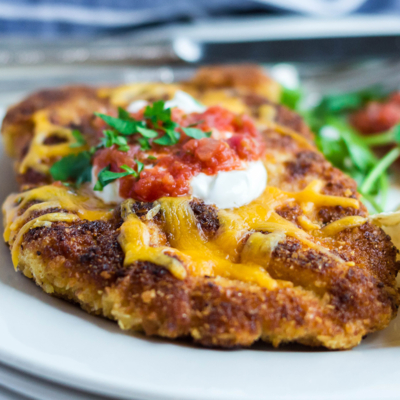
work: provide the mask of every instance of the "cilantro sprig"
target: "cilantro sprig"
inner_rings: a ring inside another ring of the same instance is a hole
[[[101,118],[109,127],[103,131],[103,136],[98,145],[74,155],[69,155],[54,163],[50,170],[53,179],[64,181],[73,180],[80,184],[91,180],[91,159],[97,150],[116,146],[119,151],[126,152],[130,150],[130,143],[138,143],[142,151],[151,150],[151,142],[164,146],[171,146],[178,143],[181,137],[181,132],[190,137],[196,139],[209,138],[212,133],[195,128],[196,124],[184,128],[172,120],[171,108],[165,108],[165,102],[160,100],[146,107],[144,114],[144,120],[136,120],[125,109],[118,108],[118,118],[102,113],[94,113],[97,117]],[[137,166],[137,171],[125,165],[121,166],[122,172],[111,172],[109,166],[100,171],[94,190],[100,190],[117,179],[130,175],[139,178],[144,166],[141,162],[136,160]],[[86,146],[86,141],[83,135],[75,129],[72,134],[77,141],[69,146],[72,148]],[[156,160],[157,158],[149,155],[148,159]]]
[[[137,167],[138,171],[134,170],[134,169],[126,165],[122,165],[120,168],[124,170],[124,172],[114,172],[110,171],[110,165],[101,170],[98,176],[98,180],[94,187],[94,191],[103,191],[104,187],[118,179],[128,176],[132,176],[136,178],[140,177],[140,172],[144,169],[144,164],[136,159]]]
[[[85,182],[90,182],[91,178],[91,155],[89,151],[84,151],[75,155],[73,154],[64,157],[52,165],[50,169],[50,173],[54,180],[64,182],[70,180],[74,180],[77,186]]]
[[[74,143],[70,144],[69,148],[76,148],[85,146],[87,144],[86,140],[80,131],[79,131],[75,129],[71,131],[74,138],[77,141]]]

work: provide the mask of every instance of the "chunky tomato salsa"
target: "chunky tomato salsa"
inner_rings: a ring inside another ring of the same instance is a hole
[[[137,127],[138,133],[122,136],[122,139],[112,139],[109,145],[98,149],[94,155],[93,165],[97,173],[105,169],[114,173],[122,173],[119,177],[120,187],[120,196],[124,198],[132,198],[142,201],[153,201],[164,196],[182,196],[190,193],[190,179],[199,173],[213,175],[221,171],[228,171],[243,168],[246,162],[258,160],[262,154],[264,147],[261,135],[252,119],[245,115],[237,115],[219,106],[214,106],[201,113],[186,113],[177,108],[164,111],[153,112],[149,107],[138,112],[129,114],[125,110],[122,116],[128,121],[141,121],[146,125]],[[124,132],[125,126],[114,126]],[[111,123],[105,116],[101,116],[106,123]]]

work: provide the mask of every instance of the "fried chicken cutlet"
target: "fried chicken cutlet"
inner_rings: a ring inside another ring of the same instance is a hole
[[[115,320],[122,329],[139,331],[168,338],[191,337],[200,345],[224,347],[248,346],[260,339],[276,345],[292,342],[332,349],[346,349],[356,346],[366,334],[385,328],[396,315],[399,301],[395,280],[399,267],[390,237],[369,222],[366,207],[360,202],[355,182],[330,164],[315,147],[312,134],[300,117],[279,104],[279,87],[254,66],[203,68],[191,81],[173,84],[140,83],[114,88],[69,87],[38,92],[8,110],[2,129],[6,149],[17,159],[17,177],[22,192],[9,196],[4,205],[5,240],[10,247],[14,266],[48,293],[79,304],[85,311]],[[243,165],[256,165],[265,170],[264,181],[250,189],[262,190],[257,197],[231,207],[219,206],[194,193],[193,178],[201,175],[204,182],[223,173],[243,171]],[[175,101],[179,95],[186,101],[182,103]],[[196,111],[185,109],[190,102]]]

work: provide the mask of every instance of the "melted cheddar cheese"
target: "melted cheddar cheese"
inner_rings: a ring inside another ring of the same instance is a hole
[[[65,128],[55,125],[50,122],[46,111],[38,111],[33,115],[34,129],[33,137],[28,152],[19,166],[19,173],[23,174],[30,168],[34,168],[37,172],[47,173],[49,169],[49,165],[52,160],[71,154],[75,154],[85,150],[85,146],[71,148],[71,144],[75,142],[75,140],[70,129]],[[56,135],[65,140],[63,143],[50,145],[45,145],[45,140],[52,135]]]
[[[355,216],[345,217],[322,228],[312,220],[316,207],[339,206],[358,209],[360,205],[358,199],[325,195],[321,193],[324,182],[315,180],[299,192],[287,192],[268,186],[259,198],[240,208],[228,210],[217,210],[220,227],[211,240],[203,233],[190,206],[191,197],[167,197],[159,199],[145,217],[140,218],[132,212],[132,200],[126,200],[121,207],[124,221],[120,229],[119,241],[125,255],[124,266],[127,267],[138,261],[148,261],[164,267],[178,279],[184,279],[188,276],[220,276],[259,285],[270,290],[293,284],[273,279],[267,271],[273,250],[287,237],[292,237],[300,241],[304,247],[316,250],[341,263],[346,263],[324,245],[324,240],[337,234],[345,229],[362,225],[367,219]],[[56,221],[70,224],[80,220],[109,220],[113,213],[106,205],[84,189],[73,191],[65,187],[52,184],[9,196],[3,207],[5,226],[4,239],[11,245],[13,264],[17,269],[23,237],[30,229],[49,226]],[[52,159],[84,150],[84,146],[76,149],[69,146],[74,140],[71,130],[53,125],[45,111],[38,111],[33,115],[34,133],[29,150],[19,167],[19,173],[25,173],[30,167],[46,174]],[[109,97],[113,105],[124,106],[137,99],[148,99],[162,96],[172,98],[177,90],[182,88],[178,85],[154,84],[133,84],[114,89],[103,89],[99,95]],[[222,90],[212,90],[195,97],[207,106],[217,104],[237,113],[249,112],[243,101]],[[308,148],[315,149],[304,137],[288,128],[273,123],[275,110],[268,105],[261,107],[259,123],[283,135],[288,135]],[[290,204],[298,204],[304,213],[297,220],[301,228],[280,216],[275,210]],[[50,146],[45,144],[45,139],[54,134],[63,138],[65,142]],[[152,219],[157,213],[161,213],[161,226],[157,225]],[[51,209],[51,212],[32,219],[35,213]],[[168,244],[160,241],[160,230],[167,236]]]
[[[331,252],[320,242],[320,238],[334,235],[347,228],[361,225],[366,219],[359,217],[347,217],[332,223],[321,229],[315,227],[308,233],[291,222],[279,216],[275,210],[286,203],[295,202],[300,205],[330,206],[335,205],[358,208],[358,200],[319,194],[320,182],[314,181],[302,191],[295,193],[285,192],[273,187],[267,187],[263,195],[248,205],[232,210],[219,210],[220,228],[212,239],[207,239],[199,227],[190,205],[191,197],[163,198],[154,203],[154,208],[148,212],[146,218],[140,218],[131,211],[132,200],[126,200],[122,205],[122,214],[124,222],[120,229],[119,241],[125,254],[124,266],[128,266],[137,261],[148,261],[164,267],[179,279],[185,279],[187,275],[198,276],[220,276],[256,284],[271,290],[292,284],[271,278],[267,271],[268,264],[272,253],[276,246],[288,236],[296,238],[305,246],[325,254],[338,262],[345,263],[341,258]],[[110,218],[112,213],[99,201],[82,192],[76,193],[65,187],[49,185],[8,197],[3,209],[7,217],[4,238],[12,245],[13,265],[17,268],[21,242],[25,233],[30,229],[43,226],[49,226],[52,222],[59,221],[69,223],[82,219],[94,220]],[[35,211],[49,209],[54,207],[72,212],[68,213],[60,211],[43,215],[26,222]],[[168,246],[159,244],[157,229],[162,229],[169,241]],[[160,211],[162,217],[162,227],[155,227],[152,217]],[[20,216],[18,210],[27,208]]]

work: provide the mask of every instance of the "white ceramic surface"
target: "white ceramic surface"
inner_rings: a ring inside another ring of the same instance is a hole
[[[0,364],[0,400],[11,399],[25,400],[28,398],[34,400],[112,400],[108,397],[98,396],[93,394],[82,392],[66,386],[57,385],[56,383],[38,378],[29,374],[27,374],[13,368],[8,367],[3,364]]]
[[[49,296],[44,293],[30,281],[12,269],[8,247],[0,245],[0,360],[4,363],[34,375],[75,387],[120,398],[146,400],[168,399],[181,400],[250,400],[254,399],[287,400],[371,400],[399,399],[400,395],[400,319],[393,321],[387,330],[368,336],[359,347],[350,351],[336,352],[313,350],[298,346],[284,347],[277,350],[270,346],[261,344],[248,349],[225,351],[200,348],[187,343],[148,338],[123,332],[112,322],[88,315],[75,306]],[[0,153],[0,201],[15,188],[14,179],[10,160]]]

